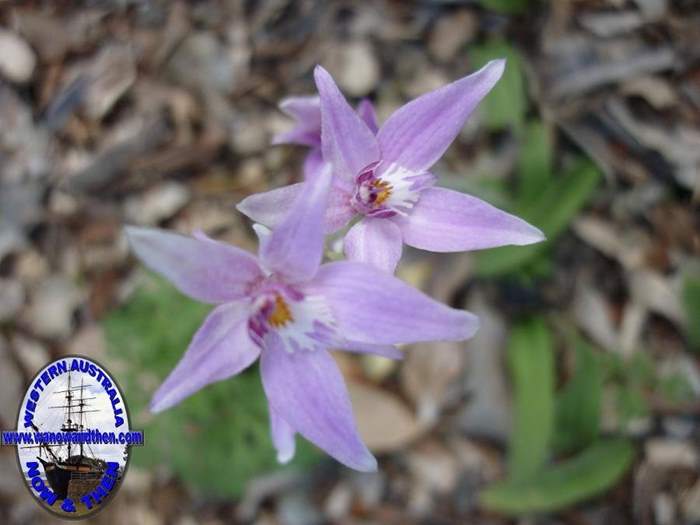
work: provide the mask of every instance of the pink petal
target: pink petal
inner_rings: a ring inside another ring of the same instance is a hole
[[[356,224],[349,230],[344,239],[344,252],[348,260],[368,263],[393,275],[401,256],[403,243],[401,232],[398,226],[388,219],[366,217]]]
[[[352,183],[364,168],[378,161],[380,157],[379,147],[373,132],[350,106],[339,90],[329,73],[320,66],[315,66],[314,75],[321,101],[322,123],[322,144],[323,158],[333,166],[334,176]]]
[[[429,188],[422,193],[420,199],[408,216],[395,219],[403,234],[404,242],[410,246],[435,252],[450,252],[475,250],[507,245],[526,245],[542,241],[545,237],[541,231],[523,220],[496,208],[488,203],[470,195],[442,188]]]
[[[372,132],[376,134],[378,131],[377,115],[373,104],[369,99],[362,99],[357,107],[357,112],[360,116],[360,117],[367,125]]]
[[[419,173],[429,169],[442,155],[458,134],[470,114],[500,78],[505,66],[505,60],[493,60],[475,73],[422,96],[404,105],[391,115],[378,132],[378,137],[383,159],[383,166],[387,167],[394,163],[414,172]]]
[[[286,422],[300,434],[346,466],[361,471],[375,471],[377,466],[375,459],[361,440],[354,422],[349,396],[342,376],[335,362],[327,351],[303,351],[288,353],[275,348],[263,350],[261,358],[261,371],[264,388],[272,411],[283,415]]]
[[[468,312],[447,307],[393,276],[366,264],[344,261],[322,265],[312,282],[305,286],[305,291],[310,294],[317,294],[325,299],[332,311],[339,333],[348,339],[373,344],[395,344],[425,341],[464,340],[472,336],[478,328],[478,319]]]
[[[177,404],[185,398],[209,384],[228,378],[242,371],[255,361],[260,353],[259,347],[251,341],[248,334],[247,319],[247,307],[238,302],[217,306],[210,314],[196,333],[183,357],[153,396],[150,406],[151,412],[160,412]]]
[[[272,441],[277,451],[277,459],[279,463],[284,464],[288,463],[295,456],[295,431],[271,406],[269,409],[271,434]]]
[[[323,170],[324,166],[324,162],[321,153],[320,148],[316,148],[311,150],[304,160],[303,169],[304,179],[306,180],[319,174]]]
[[[135,253],[148,268],[161,274],[174,284],[181,292],[200,301],[210,303],[224,303],[245,297],[249,284],[263,275],[254,256],[233,246],[210,239],[199,239],[155,229],[135,227],[130,226],[125,229],[128,240]]]
[[[303,192],[303,183],[297,183],[270,191],[251,195],[236,205],[239,211],[254,221],[270,228],[274,228],[288,215],[295,200]],[[333,233],[346,225],[357,214],[350,204],[351,194],[334,182],[328,194],[328,203],[324,219],[324,232],[328,234]]]
[[[295,120],[295,124],[292,130],[275,135],[272,140],[272,144],[281,144],[288,143],[304,145],[315,147],[320,146],[321,120],[320,100],[318,96],[300,96],[286,98],[280,104],[280,109]]]
[[[262,247],[269,239],[272,232],[270,229],[263,225],[258,223],[253,223],[252,227],[257,237],[260,249],[262,249]]]
[[[296,183],[272,190],[267,192],[257,193],[249,196],[241,201],[236,207],[240,212],[247,216],[255,222],[262,224],[270,228],[276,227],[287,216],[291,209],[294,202],[301,193],[303,189],[303,183]]]
[[[331,179],[330,166],[327,166],[319,175],[307,180],[286,217],[275,227],[264,245],[260,248],[260,258],[264,266],[271,271],[283,276],[291,282],[299,282],[308,280],[315,274],[322,259],[324,242],[324,221]]]
[[[402,360],[404,356],[403,352],[392,345],[380,345],[365,343],[354,341],[347,341],[341,345],[340,350],[351,352],[353,353],[368,354],[376,355],[390,359],[398,360]]]
[[[337,184],[338,180],[334,180],[334,183],[329,194],[329,199],[324,220],[325,224],[325,233],[329,234],[333,233],[346,226],[357,213],[351,206],[351,200],[352,194]]]

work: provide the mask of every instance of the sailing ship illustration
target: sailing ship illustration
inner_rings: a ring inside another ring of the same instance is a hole
[[[42,464],[48,484],[59,499],[76,498],[95,489],[100,482],[107,467],[106,461],[96,457],[89,444],[73,444],[69,442],[62,445],[41,444],[28,446],[23,448],[38,448],[39,452],[37,458]],[[53,393],[64,394],[65,404],[47,407],[51,409],[64,409],[64,416],[60,431],[69,433],[82,431],[86,429],[86,413],[101,411],[89,408],[88,401],[96,399],[96,397],[85,397],[85,390],[88,386],[82,380],[79,386],[72,386],[70,373],[68,371],[67,388]],[[33,424],[34,432],[40,432],[39,428]]]

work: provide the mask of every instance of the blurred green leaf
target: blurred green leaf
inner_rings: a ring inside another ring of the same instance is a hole
[[[534,3],[534,0],[480,0],[481,5],[485,8],[504,14],[517,14],[525,11]]]
[[[515,481],[528,479],[538,471],[547,459],[550,440],[552,434],[554,413],[554,364],[551,334],[542,318],[535,318],[514,325],[508,347],[508,358],[514,393],[514,422],[509,449],[509,477]]]
[[[597,355],[597,360],[600,365],[603,382],[611,393],[614,404],[614,412],[617,416],[617,421],[621,429],[625,428],[626,424],[632,420],[647,416],[650,412],[645,393],[654,391],[656,387],[656,375],[654,363],[650,356],[643,352],[637,352],[628,359],[624,359],[621,355],[607,352]]]
[[[650,410],[646,399],[639,387],[633,384],[627,383],[617,387],[616,392],[616,408],[620,423],[623,429],[630,421],[649,416]]]
[[[490,277],[511,273],[530,261],[540,253],[548,249],[556,239],[568,226],[571,221],[584,206],[595,190],[600,178],[600,171],[586,159],[575,164],[564,176],[553,178],[541,192],[534,202],[521,210],[516,210],[517,214],[542,230],[547,237],[547,241],[527,246],[509,246],[481,251],[476,254],[476,270],[479,276]]]
[[[683,288],[683,300],[688,321],[688,338],[690,343],[694,350],[700,351],[700,278],[688,276],[685,277]]]
[[[533,121],[528,123],[522,140],[517,166],[518,193],[517,198],[519,208],[526,208],[536,200],[552,177],[553,147],[549,129],[540,121]]]
[[[164,464],[172,469],[184,483],[196,491],[216,497],[239,495],[250,478],[278,467],[275,452],[269,437],[268,409],[256,366],[234,378],[212,384],[171,409],[156,415],[148,415],[148,403],[154,390],[172,370],[186,349],[192,336],[206,315],[209,307],[185,298],[164,280],[149,278],[136,292],[129,302],[105,319],[104,326],[110,354],[124,366],[120,379],[128,402],[134,428],[144,428],[147,446],[132,448],[134,463],[149,469]],[[298,451],[293,464],[304,465],[317,461],[318,455],[311,445],[298,438]]]
[[[641,351],[635,353],[627,360],[622,359],[622,366],[625,377],[627,383],[641,390],[653,388],[656,376],[655,363],[653,359],[647,352]]]
[[[658,381],[658,390],[664,400],[673,403],[683,403],[693,401],[695,393],[686,376],[679,374],[673,374],[669,376],[662,378]]]
[[[502,77],[480,105],[480,111],[488,128],[496,130],[511,126],[518,132],[523,127],[525,115],[527,108],[527,99],[523,74],[522,61],[517,50],[501,40],[494,40],[472,49],[472,57],[475,67],[481,67],[491,60],[504,57],[507,61],[505,71]]]
[[[610,352],[601,352],[597,357],[603,377],[603,382],[615,381],[624,377],[625,371],[625,365],[621,355]]]
[[[575,348],[576,354],[575,374],[558,395],[556,405],[556,430],[554,436],[553,444],[556,451],[562,453],[569,453],[583,448],[589,445],[598,437],[600,420],[602,389],[602,375],[599,364],[590,345],[577,337]]]
[[[635,452],[629,441],[622,439],[611,439],[599,441],[575,457],[541,472],[534,477],[517,482],[506,481],[491,487],[481,494],[481,502],[484,507],[509,515],[518,515],[556,511],[574,503],[590,498],[603,492],[617,481],[629,469]]]

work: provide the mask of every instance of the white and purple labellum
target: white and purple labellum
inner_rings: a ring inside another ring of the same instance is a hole
[[[380,169],[382,163],[375,163],[364,169],[356,179],[356,186],[351,203],[356,212],[375,218],[388,218],[398,214],[403,215],[407,214],[418,201],[421,192],[434,184],[434,175],[427,173],[417,174],[395,164],[391,164],[384,170]]]
[[[249,318],[248,327],[251,339],[262,348],[280,346],[289,353],[305,350],[323,349],[338,342],[333,315],[321,296],[305,295],[294,287],[287,284],[266,280],[257,289],[252,302],[252,312]],[[278,344],[265,344],[273,341]]]

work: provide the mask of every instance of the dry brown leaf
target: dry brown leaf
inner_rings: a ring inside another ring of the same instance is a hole
[[[423,424],[433,424],[437,419],[440,411],[445,404],[448,388],[462,372],[465,362],[465,351],[464,343],[448,342],[435,342],[412,345],[410,349],[406,351],[406,357],[401,366],[401,382],[403,391],[415,404],[417,408],[418,418]]]
[[[360,434],[370,450],[376,453],[391,452],[405,447],[420,434],[423,428],[412,413],[397,396],[379,388],[359,383],[349,383],[348,386],[352,402],[353,409]]]

